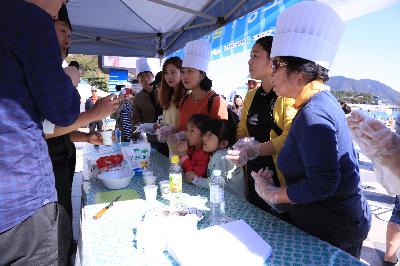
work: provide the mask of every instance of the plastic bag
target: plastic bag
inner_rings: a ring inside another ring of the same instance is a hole
[[[162,143],[166,143],[170,137],[178,131],[176,127],[167,125],[163,125],[165,126],[162,126],[156,130],[157,140]]]
[[[138,167],[143,168],[148,168],[150,161],[150,157],[151,147],[149,143],[145,142],[138,142],[140,143],[131,144],[128,146],[123,146],[121,147],[121,151],[123,154],[125,159],[128,163],[131,169],[138,168]]]
[[[240,167],[244,166],[247,162],[256,158],[260,155],[259,154],[260,143],[252,138],[251,138],[245,137],[247,138],[240,139],[232,146],[232,150],[228,150],[228,155],[225,157],[230,160],[236,165]]]

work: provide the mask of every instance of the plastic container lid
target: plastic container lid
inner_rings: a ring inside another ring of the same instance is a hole
[[[170,160],[172,164],[173,163],[179,163],[179,156],[175,155],[173,156],[172,156]]]

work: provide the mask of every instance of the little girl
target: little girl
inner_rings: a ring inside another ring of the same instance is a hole
[[[227,152],[227,148],[233,144],[235,140],[235,130],[231,128],[228,120],[211,119],[208,123],[206,132],[203,136],[203,150],[212,154],[207,170],[209,178],[214,170],[221,170],[222,176],[225,180],[225,190],[243,199],[246,199],[244,173],[242,167],[238,167],[226,158]],[[192,183],[200,187],[209,188],[208,179],[199,177],[195,177]]]
[[[210,118],[207,115],[201,114],[194,115],[188,120],[187,125],[186,135],[187,141],[179,142],[177,144],[177,151],[180,156],[180,160],[182,165],[183,171],[186,175],[186,182],[191,183],[196,176],[201,177],[207,177],[207,168],[210,157],[209,153],[203,150],[203,145],[202,136],[205,131],[208,122]]]

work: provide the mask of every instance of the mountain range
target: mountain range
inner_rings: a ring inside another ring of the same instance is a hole
[[[333,76],[325,83],[330,86],[332,91],[345,91],[359,93],[369,93],[374,96],[378,96],[384,103],[391,104],[399,106],[400,104],[400,92],[399,92],[384,84],[378,81],[369,79],[362,79],[358,80],[341,76]]]

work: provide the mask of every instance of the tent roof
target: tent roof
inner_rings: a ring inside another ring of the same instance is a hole
[[[199,38],[226,23],[240,17],[261,6],[271,1],[249,0],[70,0],[67,6],[73,27],[71,53],[76,53],[100,55],[133,56],[156,57],[160,48],[168,54],[183,47],[187,41]],[[331,6],[346,20],[370,13],[400,2],[400,0],[319,0]],[[276,5],[284,5],[287,0],[275,0]]]

